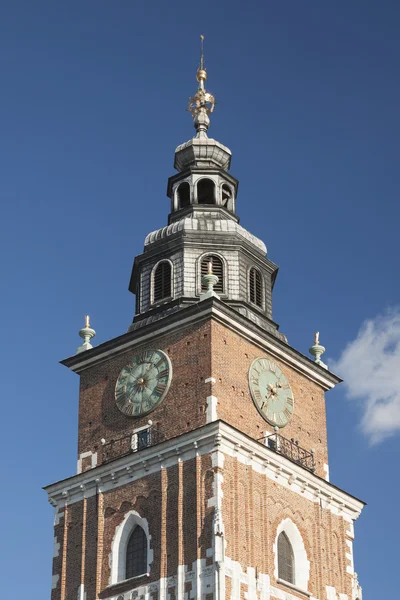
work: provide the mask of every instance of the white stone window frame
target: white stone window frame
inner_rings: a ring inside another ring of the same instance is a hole
[[[302,593],[309,596],[308,585],[310,574],[310,563],[308,559],[303,539],[297,526],[290,518],[285,518],[279,525],[277,529],[275,540],[273,547],[274,559],[274,574],[276,581]],[[280,579],[278,575],[278,537],[283,531],[288,538],[292,547],[294,558],[294,584]]]
[[[250,305],[261,311],[265,311],[265,299],[266,295],[265,284],[265,279],[262,272],[259,268],[254,265],[250,265],[247,270],[247,295],[248,301]],[[261,306],[251,301],[250,296],[250,274],[252,269],[255,269],[260,275],[261,279],[261,283],[262,299]]]
[[[146,572],[135,577],[139,578],[150,574],[151,565],[153,561],[153,551],[150,546],[151,537],[149,533],[148,519],[142,518],[136,511],[132,510],[125,514],[124,519],[120,525],[116,527],[111,549],[110,560],[111,573],[110,578],[110,585],[116,584],[126,580],[126,556],[128,543],[131,535],[136,526],[140,526],[145,533],[147,541],[147,565]]]
[[[204,293],[204,289],[202,289],[202,285],[201,278],[202,278],[201,271],[201,265],[205,257],[214,256],[218,257],[222,261],[223,269],[223,290],[220,296],[227,297],[228,295],[228,265],[227,261],[223,255],[218,252],[214,251],[207,251],[198,257],[196,266],[197,296],[199,296]]]
[[[167,258],[163,258],[153,265],[150,275],[150,306],[155,307],[159,306],[175,298],[175,289],[174,264],[171,260]],[[168,262],[171,267],[171,295],[155,302],[154,298],[154,278],[157,267],[164,262]]]

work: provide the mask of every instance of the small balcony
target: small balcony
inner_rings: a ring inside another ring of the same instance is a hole
[[[277,433],[274,433],[258,440],[270,449],[302,467],[314,473],[315,469],[315,459],[313,451],[308,451],[300,447],[298,442],[293,439],[288,439]]]
[[[102,463],[107,463],[118,458],[137,452],[161,442],[161,436],[159,430],[153,427],[149,426],[131,434],[111,441],[102,445]]]

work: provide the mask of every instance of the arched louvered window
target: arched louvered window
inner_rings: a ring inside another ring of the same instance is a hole
[[[260,307],[262,307],[262,303],[263,299],[262,294],[262,279],[261,274],[256,268],[251,268],[249,275],[249,291],[250,301]]]
[[[171,264],[167,261],[161,261],[157,266],[154,273],[153,282],[153,302],[157,302],[167,298],[171,297],[172,293],[172,271]]]
[[[283,580],[289,583],[295,584],[295,574],[294,555],[292,547],[288,537],[284,531],[279,534],[277,543],[278,549],[278,577]]]
[[[224,293],[224,274],[223,263],[221,258],[215,255],[208,255],[202,259],[201,266],[201,278],[208,273],[208,263],[211,262],[212,264],[212,270],[213,274],[218,276],[218,283],[214,287],[214,291],[218,294]],[[202,289],[205,290],[206,288],[202,282]]]
[[[132,532],[127,545],[126,558],[126,579],[145,574],[147,570],[147,538],[143,529],[137,525]]]

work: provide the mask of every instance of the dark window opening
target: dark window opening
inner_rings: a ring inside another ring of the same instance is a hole
[[[179,185],[177,192],[178,198],[178,209],[186,207],[190,205],[190,187],[189,183],[185,182]]]
[[[262,278],[260,273],[256,268],[251,268],[249,276],[249,289],[250,301],[260,307],[262,307]]]
[[[285,532],[280,532],[278,539],[278,577],[283,580],[289,583],[295,584],[294,569],[294,555],[292,547],[288,537]]]
[[[224,184],[222,187],[222,205],[226,208],[230,210],[232,208],[230,205],[230,201],[232,197],[232,193],[230,188],[226,185]]]
[[[214,287],[214,291],[217,293],[223,293],[224,289],[223,264],[222,260],[218,256],[212,255],[204,257],[201,263],[201,277],[208,274],[208,263],[211,262],[212,264],[212,270],[213,274],[218,276],[218,283]],[[207,289],[202,282],[202,290]]]
[[[140,526],[136,526],[131,535],[128,542],[126,556],[126,579],[138,576],[146,573],[147,569],[147,538],[145,532]]]
[[[154,286],[153,291],[154,302],[157,302],[165,298],[171,297],[171,265],[168,261],[160,262],[156,268],[154,275]]]
[[[213,181],[208,179],[201,179],[197,185],[197,192],[198,204],[216,204],[215,197],[215,185]]]

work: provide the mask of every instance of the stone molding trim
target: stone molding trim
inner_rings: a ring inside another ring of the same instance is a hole
[[[219,233],[237,234],[247,242],[251,244],[260,252],[265,256],[267,253],[267,248],[263,241],[258,238],[237,223],[233,221],[225,219],[203,219],[185,217],[178,221],[175,221],[171,224],[150,233],[146,236],[144,244],[145,248],[156,242],[165,239],[174,234],[181,231],[186,232],[191,231],[200,232],[204,230],[208,232],[211,228]]]
[[[221,301],[213,297],[202,302],[181,310],[165,319],[165,323],[156,322],[153,326],[151,324],[113,339],[78,355],[65,359],[61,363],[78,373],[87,368],[100,363],[137,346],[147,343],[155,338],[154,326],[158,337],[176,330],[181,330],[194,324],[212,318],[279,359],[319,385],[325,390],[329,390],[342,381],[339,377],[318,365],[310,359],[273,335],[262,329],[245,317],[239,314]]]
[[[300,495],[350,522],[357,519],[365,503],[350,495],[328,482],[294,463],[222,421],[218,420],[175,438],[99,466],[93,469],[45,487],[50,502],[56,509],[95,495],[99,492],[103,493],[174,465],[181,461],[188,460],[217,450],[236,459],[295,493]]]

